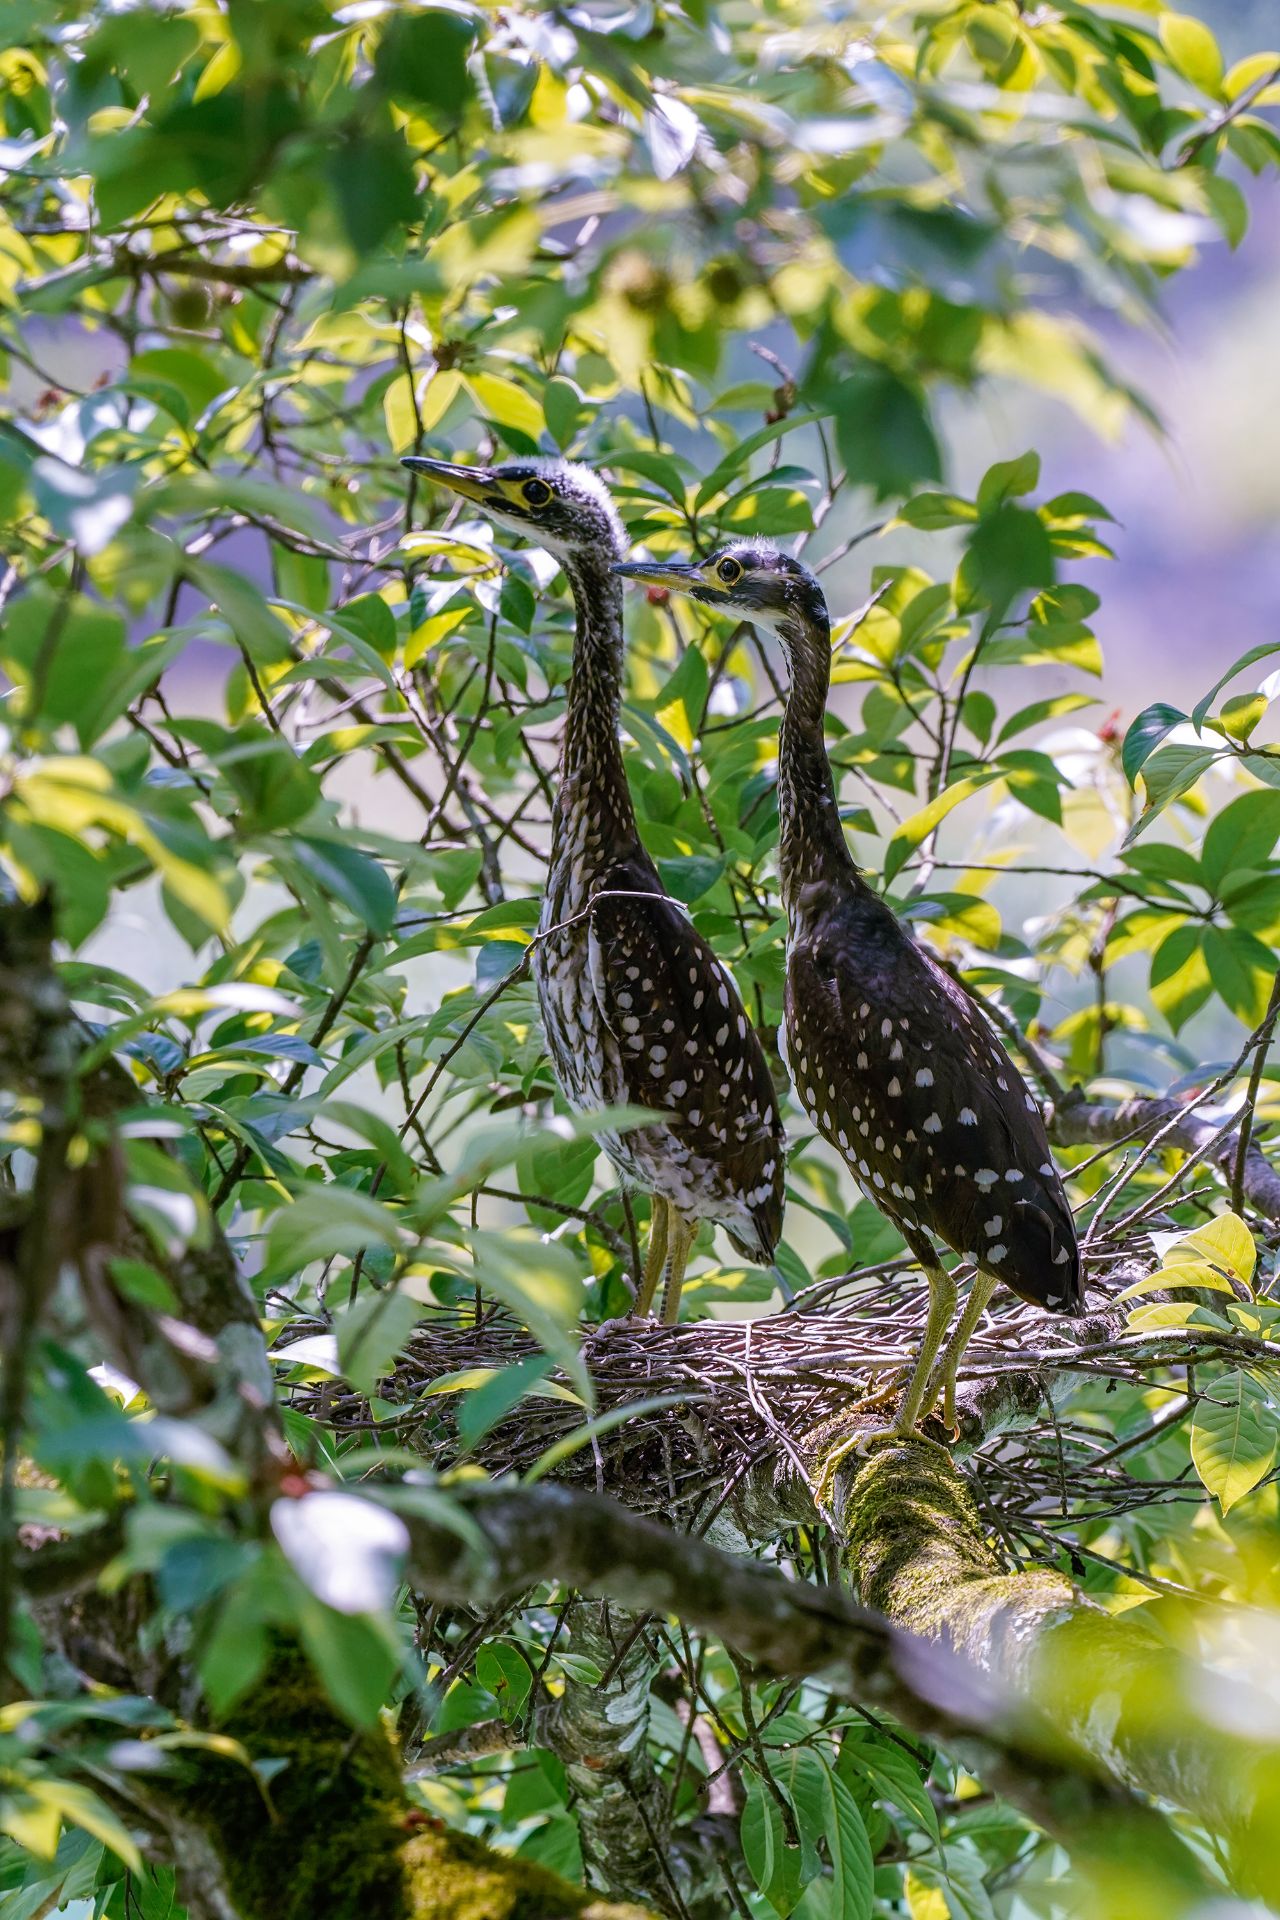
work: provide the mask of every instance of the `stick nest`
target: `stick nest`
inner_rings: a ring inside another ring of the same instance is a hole
[[[440,1386],[451,1375],[510,1366],[540,1353],[530,1335],[499,1308],[475,1314],[441,1309],[420,1323],[381,1389],[379,1408],[337,1380],[297,1387],[294,1402],[340,1434],[372,1433],[416,1451],[438,1472],[472,1460],[494,1476],[543,1474],[608,1493],[682,1531],[704,1532],[718,1520],[752,1543],[815,1518],[807,1440],[836,1426],[885,1423],[922,1331],[927,1295],[917,1272],[899,1265],[848,1276],[844,1295],[822,1308],[796,1306],[751,1320],[705,1321],[673,1327],[618,1320],[587,1331],[582,1351],[594,1386],[596,1433],[585,1438],[582,1403],[535,1390],[467,1449],[458,1432],[459,1390]],[[1195,1328],[1134,1335],[1111,1299],[1144,1267],[1112,1260],[1089,1283],[1095,1311],[1084,1321],[1058,1321],[1001,1293],[965,1355],[960,1382],[961,1434],[955,1451],[970,1460],[990,1522],[1013,1550],[1044,1552],[1046,1539],[1084,1508],[1091,1517],[1204,1496],[1195,1483],[1134,1478],[1107,1428],[1059,1420],[1050,1388],[1062,1374],[1134,1383],[1169,1381],[1167,1370],[1221,1358],[1280,1373],[1280,1352],[1264,1342]],[[545,1382],[553,1391],[571,1383],[553,1371]],[[289,1338],[320,1329],[294,1320]]]

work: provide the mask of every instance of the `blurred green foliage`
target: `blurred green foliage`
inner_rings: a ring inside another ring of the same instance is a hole
[[[1190,715],[1165,704],[1097,729],[1097,598],[1072,567],[1108,553],[1106,507],[1074,491],[1044,498],[1037,455],[1012,448],[968,500],[947,489],[942,425],[1011,380],[1060,398],[1107,435],[1148,412],[1088,329],[1089,313],[1150,321],[1162,279],[1247,229],[1246,175],[1275,171],[1280,54],[1225,65],[1202,22],[1165,6],[958,0],[406,7],[281,0],[102,6],[35,0],[0,7],[0,340],[10,397],[0,423],[4,709],[0,859],[13,897],[53,896],[66,989],[153,1118],[121,1131],[126,1200],[155,1257],[112,1263],[120,1296],[162,1315],[176,1306],[164,1264],[222,1224],[259,1292],[285,1400],[332,1373],[368,1431],[286,1406],[293,1448],[376,1503],[404,1469],[385,1377],[415,1326],[494,1308],[531,1332],[542,1356],[445,1377],[468,1454],[521,1401],[594,1405],[578,1331],[626,1309],[631,1225],[588,1128],[569,1121],[545,1063],[527,969],[573,633],[564,585],[547,562],[451,518],[395,465],[402,452],[563,453],[605,468],[634,539],[673,553],[748,531],[791,540],[873,596],[837,624],[831,740],[848,828],[915,928],[1098,1101],[1163,1091],[1247,1106],[1256,1139],[1280,1116],[1267,1044],[1280,940],[1280,755],[1269,740],[1273,647],[1235,662]],[[534,1696],[596,1677],[562,1648],[548,1593],[489,1635],[460,1613],[425,1621],[339,1522],[308,1545],[247,1524],[242,1468],[196,1420],[158,1420],[129,1382],[89,1371],[102,1354],[81,1302],[62,1299],[32,1358],[21,1518],[74,1531],[128,1504],[125,1570],[154,1578],[154,1629],[186,1634],[205,1700],[222,1710],[256,1680],[273,1630],[295,1631],[341,1712],[366,1723],[391,1704],[408,1735],[500,1716],[528,1729]],[[963,1771],[807,1687],[748,1688],[720,1646],[671,1641],[677,1692],[696,1683],[741,1815],[733,1898],[752,1917],[1057,1915],[1077,1903],[1068,1856]],[[1055,1557],[1108,1605],[1143,1609],[1190,1652],[1277,1669],[1232,1633],[1278,1604],[1274,1376],[1224,1361],[1078,1385],[1059,1411],[1077,1463],[1125,1452],[1123,1498],[1047,1496],[1010,1521],[1009,1552]],[[730,962],[766,1034],[778,1024],[783,964],[773,794],[780,663],[746,631],[658,602],[635,607],[624,732],[640,827],[671,891]],[[119,1691],[0,1717],[0,1906],[20,1920],[82,1898],[104,1916],[169,1915],[174,1896],[97,1789],[194,1735],[151,1701]],[[1074,1192],[1102,1239],[1124,1210],[1210,1303],[1133,1299],[1131,1329],[1271,1339],[1274,1230],[1210,1171],[1189,1198],[1164,1150],[1134,1168],[1075,1149]],[[482,1758],[416,1787],[426,1808],[575,1876],[582,1860],[563,1767],[541,1750]],[[898,1241],[794,1112],[784,1278],[796,1291],[894,1256]],[[666,1698],[653,1698],[648,1740],[678,1830],[702,1811],[708,1757]],[[707,1237],[685,1294],[691,1313],[769,1300],[774,1277],[720,1265]],[[5,1097],[5,1186],[23,1190],[40,1115]],[[33,1699],[47,1690],[35,1628],[24,1614],[14,1659]],[[324,1552],[354,1559],[355,1604],[324,1585]],[[799,1536],[780,1557],[808,1577],[822,1553]],[[877,566],[873,541],[888,526],[911,557]],[[448,1510],[435,1486],[398,1492]]]

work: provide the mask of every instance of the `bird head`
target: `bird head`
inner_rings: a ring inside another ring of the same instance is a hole
[[[495,465],[466,465],[410,455],[401,464],[476,505],[496,525],[561,555],[602,551],[612,558],[626,550],[623,526],[607,490],[595,473],[581,464],[557,459],[527,458]]]
[[[616,574],[641,584],[683,594],[705,605],[777,632],[787,647],[829,630],[826,602],[817,579],[803,564],[768,544],[749,540],[720,547],[701,561],[689,563],[657,562],[624,563],[615,567]]]

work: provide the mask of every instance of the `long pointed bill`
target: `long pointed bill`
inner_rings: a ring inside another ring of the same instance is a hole
[[[664,588],[675,592],[692,593],[698,589],[705,589],[707,582],[700,568],[686,563],[641,562],[617,564],[611,569],[616,575],[646,586]]]
[[[464,465],[417,456],[406,456],[401,459],[401,466],[425,475],[436,483],[469,500],[484,502],[493,491],[491,470],[484,467]]]

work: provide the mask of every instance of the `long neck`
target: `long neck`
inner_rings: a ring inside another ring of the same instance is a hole
[[[561,808],[588,807],[605,810],[602,817],[621,833],[634,832],[634,815],[624,771],[618,730],[624,666],[622,586],[611,570],[616,554],[571,552],[564,562],[575,605],[577,619],[572,672],[563,737]]]
[[[778,765],[778,801],[780,824],[779,865],[784,906],[792,923],[804,907],[807,887],[845,886],[859,892],[864,888],[846,844],[839,817],[833,775],[825,744],[824,725],[830,678],[830,626],[826,617],[791,615],[790,632],[783,635],[790,658],[791,684],[780,731]]]

